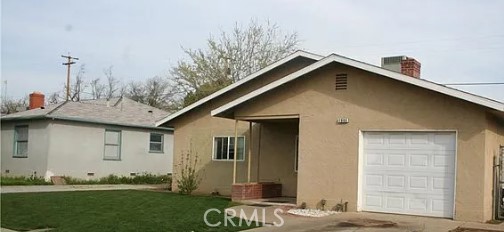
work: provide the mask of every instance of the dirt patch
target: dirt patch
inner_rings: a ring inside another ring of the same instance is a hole
[[[350,220],[341,222],[337,224],[337,226],[342,227],[358,227],[377,228],[388,228],[397,226],[397,223],[392,222],[390,221],[386,221],[370,219],[352,219]]]
[[[458,228],[448,231],[451,232],[500,232],[500,230],[494,230],[478,229],[470,228],[458,227]]]

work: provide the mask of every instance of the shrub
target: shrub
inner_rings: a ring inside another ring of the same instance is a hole
[[[111,174],[106,177],[104,177],[100,178],[99,183],[108,184],[122,184],[121,182],[121,178],[115,175]],[[127,184],[126,182],[125,184]]]
[[[78,185],[95,184],[99,184],[99,180],[87,180],[76,178],[70,177],[68,176],[64,176],[63,179],[64,179],[66,184],[71,185]]]
[[[198,162],[198,156],[196,155],[192,161],[191,157],[191,153],[181,154],[181,158],[180,167],[181,167],[180,174],[177,178],[177,186],[179,190],[179,193],[184,194],[190,195],[193,191],[197,189],[201,181],[201,179],[196,171],[196,167]]]
[[[148,173],[144,173],[146,174],[139,175],[132,177],[112,175],[114,174],[95,180],[85,180],[66,176],[62,178],[64,178],[67,184],[74,185],[97,184],[166,184],[171,186],[171,174],[163,175],[156,175]]]
[[[20,176],[16,176],[10,177],[12,176],[1,176],[0,179],[0,185],[4,186],[11,185],[52,185],[52,183],[50,182],[45,181],[44,178],[33,175],[29,177]]]

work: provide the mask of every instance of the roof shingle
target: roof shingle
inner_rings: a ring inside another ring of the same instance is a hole
[[[77,102],[73,102],[69,101],[57,104],[7,115],[3,116],[1,120],[16,120],[36,118],[57,118],[69,120],[84,121],[90,121],[100,123],[116,124],[146,127],[155,127],[155,122],[169,115],[169,113],[154,107],[134,101],[125,97],[113,98],[108,101],[106,99],[88,100]]]

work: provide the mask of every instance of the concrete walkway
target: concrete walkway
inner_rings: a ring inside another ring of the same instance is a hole
[[[257,209],[258,218],[260,222],[264,216],[266,226],[247,231],[256,232],[264,232],[268,231],[279,232],[312,232],[335,231],[367,231],[416,232],[423,231],[428,232],[447,232],[458,228],[479,229],[477,230],[466,230],[469,232],[504,231],[504,223],[500,224],[491,224],[467,222],[455,221],[448,219],[390,214],[355,212],[343,213],[320,218],[303,217],[291,215],[286,213],[286,208],[272,206],[268,207],[255,207],[243,205],[230,208],[240,215],[241,210],[247,219],[253,215],[255,209]],[[276,217],[274,210],[279,208],[285,211],[277,216]],[[285,223],[280,227],[272,226],[282,222],[278,217],[279,215]]]
[[[37,230],[25,231],[26,232],[43,232],[53,230],[51,229],[35,229]],[[17,231],[16,231],[4,228],[0,228],[0,232],[19,232]]]
[[[101,190],[99,191],[106,190],[127,190],[150,189],[159,189],[165,187],[162,185],[125,185],[122,184],[118,185],[42,185],[20,186],[4,186],[0,187],[0,193],[15,193],[38,192],[52,192],[75,191],[96,191]]]

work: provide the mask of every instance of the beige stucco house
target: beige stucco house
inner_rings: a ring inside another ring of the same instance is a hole
[[[105,99],[76,102],[67,101],[59,104],[46,106],[30,104],[32,109],[17,113],[6,115],[1,118],[1,169],[2,175],[18,176],[41,176],[49,179],[53,176],[67,176],[83,179],[94,179],[113,174],[120,176],[131,176],[148,173],[153,174],[167,174],[172,172],[173,132],[171,128],[162,128],[154,126],[156,120],[166,117],[168,113],[153,107],[139,103],[127,98],[113,98],[108,101]],[[30,99],[31,103],[37,100]]]
[[[298,51],[235,83],[159,121],[157,125],[174,127],[174,179],[179,178],[181,154],[189,152],[200,159],[198,168],[202,181],[198,190],[203,193],[217,192],[237,199],[258,198],[278,195],[296,197],[297,204],[306,203],[308,207],[315,208],[324,199],[328,208],[342,202],[348,202],[348,211],[366,211],[431,216],[473,221],[485,221],[492,218],[493,190],[493,157],[498,156],[504,141],[504,104],[499,102],[434,83],[420,78],[420,63],[409,57],[392,57],[382,59],[382,68],[334,54],[325,57],[305,52]]]

